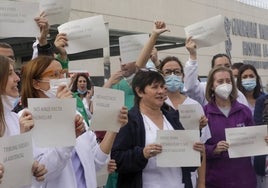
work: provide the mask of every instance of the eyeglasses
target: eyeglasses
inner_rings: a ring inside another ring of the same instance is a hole
[[[164,76],[168,76],[172,74],[172,73],[177,76],[181,76],[182,74],[181,70],[179,69],[166,69],[162,71],[164,75]]]
[[[41,77],[47,77],[51,79],[56,79],[54,78],[58,79],[56,78],[62,78],[65,73],[67,73],[67,70],[65,69],[61,69],[63,70],[57,70],[53,71],[53,70],[43,73]]]

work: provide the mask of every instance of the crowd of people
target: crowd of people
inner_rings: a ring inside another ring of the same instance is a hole
[[[174,188],[268,188],[268,155],[230,158],[228,151],[230,144],[226,140],[225,129],[230,128],[262,125],[268,123],[268,95],[263,91],[260,76],[254,66],[240,63],[233,67],[230,57],[221,53],[212,56],[211,67],[206,82],[199,82],[198,77],[197,46],[192,36],[186,39],[185,47],[189,53],[189,58],[184,67],[178,57],[168,56],[160,60],[157,55],[155,44],[161,34],[169,31],[165,23],[161,21],[155,21],[151,35],[135,61],[127,63],[121,63],[121,69],[114,73],[102,87],[120,90],[124,92],[124,105],[118,114],[118,121],[121,126],[119,132],[94,132],[90,130],[90,119],[95,115],[92,103],[94,99],[94,85],[87,73],[77,73],[71,78],[72,82],[68,85],[59,85],[55,93],[50,86],[49,81],[68,77],[68,58],[65,48],[68,44],[68,36],[62,32],[58,34],[53,44],[48,42],[49,24],[42,12],[35,20],[40,29],[40,35],[37,42],[33,46],[34,50],[33,59],[23,65],[20,77],[14,71],[15,56],[12,47],[5,43],[0,43],[0,75],[1,79],[0,118],[0,137],[6,137],[21,134],[32,131],[34,124],[32,113],[28,108],[28,98],[75,98],[77,113],[73,122],[76,138],[76,144],[72,147],[39,148],[34,146],[34,162],[32,168],[32,173],[35,178],[29,187],[48,188],[97,188],[96,172],[108,163],[109,176],[105,188],[160,188],[165,187]],[[156,141],[157,131],[162,130],[184,130],[186,126],[181,123],[178,110],[179,106],[189,104],[202,104],[204,115],[200,117],[198,128],[203,141],[196,140],[191,147],[200,154],[201,166],[197,167],[157,167],[157,156],[163,152],[163,146]],[[5,165],[0,163],[0,180],[5,176]],[[268,143],[268,135],[262,141]],[[19,97],[19,102],[13,102]]]

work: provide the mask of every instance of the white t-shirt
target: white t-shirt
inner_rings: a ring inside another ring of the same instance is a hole
[[[157,167],[156,164],[156,156],[155,156],[148,159],[148,162],[146,166],[143,170],[142,178],[143,180],[143,188],[161,188],[165,187],[172,188],[184,188],[184,184],[182,182],[182,173],[181,168],[177,167]],[[142,114],[145,127],[145,131],[146,135],[145,145],[151,144],[156,142],[156,133],[159,128],[155,125],[151,119],[146,116],[147,115]],[[174,130],[174,129],[165,117],[163,114],[164,123],[163,130]]]

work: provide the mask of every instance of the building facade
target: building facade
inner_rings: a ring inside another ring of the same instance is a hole
[[[253,64],[257,69],[262,78],[264,86],[268,85],[268,4],[266,0],[175,0],[72,0],[71,7],[70,20],[79,19],[96,15],[103,15],[105,20],[109,25],[110,29],[133,32],[150,33],[153,27],[154,20],[164,20],[171,31],[164,33],[165,36],[185,38],[184,28],[189,25],[220,14],[226,17],[225,28],[228,35],[228,40],[217,45],[210,47],[198,49],[199,75],[205,77],[210,69],[212,56],[218,53],[226,53],[231,56],[232,62],[241,62]],[[159,57],[162,58],[168,55],[173,55],[178,57],[182,62],[186,62],[188,58],[187,50],[183,47],[159,51]],[[118,57],[110,57],[112,71],[119,69],[118,61]],[[25,1],[37,1],[35,0],[22,0]]]
[[[243,62],[253,64],[257,69],[263,80],[263,85],[268,84],[268,14],[267,4],[258,1],[244,1],[260,7],[260,8],[245,4],[241,1],[233,0],[147,0],[79,0],[73,0],[70,20],[78,19],[90,16],[99,15],[103,15],[106,22],[108,22],[110,28],[115,29],[149,33],[152,29],[154,20],[162,20],[166,22],[171,31],[163,35],[185,38],[184,27],[196,22],[221,14],[227,18],[225,25],[228,36],[228,40],[212,47],[203,48],[198,50],[199,72],[200,76],[206,76],[211,65],[210,61],[213,55],[217,53],[226,53],[231,56],[233,62]],[[187,61],[188,57],[187,50],[183,47],[170,50],[159,51],[159,57],[161,58],[167,55],[175,55],[183,62]],[[116,58],[111,58],[111,64],[119,60]]]

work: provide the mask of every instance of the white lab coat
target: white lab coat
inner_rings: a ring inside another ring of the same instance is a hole
[[[7,126],[3,137],[13,136],[15,135],[19,135],[20,133],[19,116],[14,112],[12,112],[13,106],[9,100],[8,102],[8,98],[4,95],[1,95],[2,102],[3,104],[4,112],[4,116],[6,123]],[[43,182],[37,182],[35,179],[35,177],[33,177],[32,184],[31,186],[25,186],[22,188],[40,188],[42,183]],[[14,178],[16,178],[15,176]]]
[[[95,134],[91,131],[86,131],[86,132],[77,138],[76,143],[75,149],[79,157],[84,170],[84,172],[86,183],[86,187],[89,188],[95,188],[97,187],[96,176],[96,171],[98,171],[101,167],[107,163],[109,157],[110,156],[104,153],[103,153],[99,146],[100,145],[96,142],[96,138]],[[65,168],[60,172],[56,174],[53,180],[46,181],[45,186],[44,184],[43,188],[77,188],[77,185],[72,163],[71,159],[70,159],[67,164]]]
[[[66,147],[62,148],[35,148],[35,157],[40,163],[45,165],[48,171],[44,182],[41,188],[77,188],[76,176],[74,171],[72,162],[71,157],[73,153],[73,147]],[[76,144],[74,148],[79,157],[81,163],[83,167],[86,183],[86,188],[97,188],[96,171],[100,170],[107,163],[109,159],[109,155],[106,154],[101,150],[99,145],[96,140],[96,136],[94,132],[88,130],[76,139]],[[21,115],[24,112],[20,110],[19,114]]]

